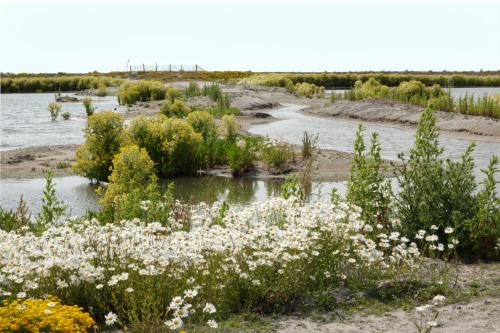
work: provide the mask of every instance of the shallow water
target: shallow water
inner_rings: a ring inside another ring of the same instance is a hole
[[[60,119],[53,123],[45,107],[54,100],[54,94],[1,94],[1,135],[0,150],[40,145],[47,145],[81,143],[83,139],[82,129],[85,124],[86,117],[82,103],[62,103],[62,112],[69,111],[72,117],[67,121]],[[300,144],[304,130],[319,134],[319,146],[346,152],[352,152],[357,122],[332,118],[323,118],[307,116],[300,113],[300,106],[288,105],[272,113],[279,121],[251,126],[249,132],[274,138],[285,139],[292,143]],[[192,203],[204,202],[211,203],[224,200],[231,204],[247,204],[254,201],[261,201],[280,194],[281,181],[272,180],[232,179],[206,176],[202,177],[176,178],[175,182],[174,197]],[[84,214],[87,209],[99,209],[98,198],[87,179],[75,176],[54,178],[58,197],[66,202],[74,215]],[[29,180],[0,180],[0,204],[3,208],[16,209],[21,194],[23,194],[33,215],[39,211],[44,183],[44,179],[31,179]],[[382,125],[366,124],[367,135],[374,131],[379,132],[382,145],[382,156],[387,159],[396,160],[398,152],[407,152],[414,142],[414,130],[409,128],[401,129]],[[500,152],[500,143],[478,142],[474,155],[478,167],[486,166],[491,155]],[[311,200],[328,200],[331,189],[335,186],[342,195],[346,191],[345,182],[313,183],[313,193],[317,194]],[[441,144],[446,148],[445,155],[457,159],[471,141],[441,137]],[[96,109],[108,108],[122,110],[118,105],[116,97],[109,96],[101,98],[93,97]],[[478,89],[489,92],[499,88],[454,88],[451,93],[465,94],[466,89]]]
[[[7,150],[24,147],[50,145],[67,144],[78,144],[83,142],[83,134],[82,130],[85,125],[87,116],[82,102],[70,102],[60,103],[62,108],[57,121],[51,121],[50,115],[47,109],[48,104],[54,101],[55,97],[54,93],[32,93],[30,94],[0,94],[0,104],[1,112],[0,119],[1,123],[0,130],[0,150]],[[101,97],[91,96],[96,110],[109,109],[113,109],[122,110],[118,104],[116,96],[109,96]],[[70,114],[70,120],[63,120],[61,114],[68,111]],[[71,93],[64,93],[63,95],[75,96],[80,99],[84,97]]]
[[[360,122],[333,118],[324,118],[305,115],[299,111],[301,107],[296,105],[288,105],[271,113],[278,121],[249,127],[249,133],[266,136],[276,139],[284,139],[295,144],[300,144],[304,131],[319,135],[318,144],[320,148],[333,149],[345,152],[352,152],[354,143],[356,128]],[[381,154],[384,159],[395,160],[400,152],[407,153],[414,143],[415,130],[410,128],[399,128],[375,124],[365,123],[366,131],[365,137],[367,142],[372,132],[378,132],[382,150]],[[500,153],[500,143],[484,142],[476,142],[477,146],[473,154],[477,166],[481,168],[487,166],[491,155]],[[471,142],[470,140],[449,138],[440,136],[440,143],[445,149],[445,156],[457,160]]]
[[[269,198],[281,195],[281,187],[282,181],[276,180],[266,180],[236,179],[212,176],[204,176],[200,177],[186,177],[176,178],[173,182],[175,187],[173,192],[175,199],[194,204],[205,202],[211,204],[217,201],[225,201],[231,205],[244,205],[258,201],[264,201]],[[90,184],[87,179],[76,176],[54,178],[58,198],[64,201],[70,209],[70,214],[77,216],[83,215],[86,211],[99,209],[98,198],[95,192],[95,186]],[[0,180],[0,204],[4,209],[15,210],[22,194],[32,214],[36,214],[40,211],[42,194],[45,183],[44,179],[32,179],[28,180]],[[333,187],[337,188],[339,194],[344,194],[346,190],[345,182],[329,182],[327,183],[313,183],[313,194],[311,201],[327,200]],[[163,182],[164,189],[168,182]]]

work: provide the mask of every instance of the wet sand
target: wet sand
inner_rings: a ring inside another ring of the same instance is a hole
[[[350,101],[341,100],[333,102],[328,102],[322,105],[317,105],[306,108],[303,112],[309,115],[325,117],[337,117],[345,119],[351,119],[362,120],[367,122],[387,124],[398,127],[416,127],[420,116],[423,112],[424,108],[418,106],[397,102],[378,100],[372,100]],[[483,141],[500,142],[500,120],[479,116],[473,116],[450,112],[436,111],[437,125],[444,135],[452,137],[472,140]]]

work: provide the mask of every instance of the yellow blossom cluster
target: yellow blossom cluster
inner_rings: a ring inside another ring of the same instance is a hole
[[[32,299],[8,301],[4,301],[2,306],[0,306],[0,333],[24,332],[37,333],[46,332],[69,333],[84,333],[96,323],[89,314],[84,312],[82,308],[75,306],[62,305],[57,298],[50,297],[46,299]]]

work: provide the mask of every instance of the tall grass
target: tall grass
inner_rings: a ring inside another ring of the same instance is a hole
[[[107,77],[87,76],[56,76],[52,77],[1,77],[1,93],[21,93],[44,92],[69,91],[79,91],[89,89],[98,89],[98,93],[102,93],[107,86],[117,86],[124,80]]]
[[[244,78],[239,81],[240,84],[271,86],[286,87],[289,80],[294,84],[306,82],[310,83],[330,89],[336,87],[353,87],[356,81],[361,80],[363,83],[373,77],[383,84],[392,87],[398,86],[401,82],[415,80],[422,82],[427,86],[438,84],[442,86],[464,87],[487,86],[500,86],[500,72],[478,73],[473,72],[453,73],[440,72],[436,73],[427,72],[399,73],[375,72],[364,72],[362,73],[263,73]]]

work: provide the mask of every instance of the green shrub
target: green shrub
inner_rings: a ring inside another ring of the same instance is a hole
[[[186,117],[191,111],[191,109],[181,100],[176,99],[172,102],[169,100],[167,100],[161,104],[160,111],[162,114],[168,117],[172,117],[174,116],[180,118]]]
[[[85,140],[83,144],[76,149],[76,161],[73,168],[76,174],[83,176],[92,180],[103,181],[107,181],[109,175],[113,157],[118,152],[123,140],[123,117],[119,114],[112,111],[101,111],[89,116],[85,130]]]
[[[363,136],[364,127],[360,124],[357,129],[354,147],[354,151],[347,188],[346,200],[362,209],[362,216],[363,220],[373,225],[377,223],[387,224],[389,217],[389,207],[391,196],[391,186],[390,181],[385,180],[385,169],[382,165],[382,160],[380,154],[381,148],[378,139],[378,133],[372,133],[370,149],[367,154]]]
[[[443,148],[439,146],[436,119],[428,108],[422,115],[417,128],[415,145],[410,151],[410,155],[407,160],[402,153],[400,156],[401,164],[396,167],[397,177],[400,189],[396,197],[395,205],[397,216],[402,223],[403,229],[410,234],[416,233],[420,230],[431,230],[433,225],[438,228],[436,233],[443,244],[454,244],[453,239],[458,237],[458,251],[464,257],[476,257],[480,256],[484,258],[493,253],[495,244],[491,241],[498,229],[499,204],[494,190],[496,167],[496,162],[494,157],[489,168],[486,172],[487,176],[484,189],[476,195],[477,187],[473,173],[474,162],[471,156],[475,144],[470,145],[464,153],[459,161],[442,160]],[[455,229],[454,234],[447,234],[444,230],[447,226]],[[482,236],[489,238],[489,242],[480,243],[485,240]]]
[[[216,101],[217,105],[217,109],[222,110],[229,109],[231,106],[231,98],[229,94],[226,93],[219,96]]]
[[[99,80],[97,84],[97,91],[96,95],[102,97],[106,96],[107,95],[106,86],[105,82],[103,80]]]
[[[298,83],[296,84],[294,89],[297,94],[309,98],[311,98],[316,95],[323,96],[324,92],[324,87],[319,87],[313,84],[312,84],[304,82],[302,83]]]
[[[231,140],[235,140],[239,131],[240,127],[239,123],[237,121],[236,117],[233,115],[224,115],[222,118],[222,127],[223,135],[226,139]]]
[[[205,111],[193,111],[187,116],[186,120],[192,127],[196,132],[202,135],[205,140],[210,136],[215,135],[217,130],[215,122],[213,116],[209,112]]]
[[[242,175],[246,172],[253,166],[253,162],[255,158],[255,148],[248,141],[244,139],[237,142],[233,142],[228,145],[227,151],[227,155],[230,168],[233,176],[237,177]]]
[[[181,92],[174,87],[172,86],[170,86],[166,88],[165,97],[170,103],[174,103],[177,99],[181,97]]]
[[[65,120],[69,120],[70,116],[70,113],[68,112],[64,112],[62,115],[63,119]]]
[[[149,118],[145,117],[135,117],[127,128],[127,136],[131,142],[146,150],[151,158],[155,163],[155,167],[160,177],[166,177],[192,174],[196,172],[200,165],[198,150],[199,146],[203,141],[202,136],[194,131],[190,124],[184,120],[173,118],[168,118],[162,115]]]
[[[217,101],[222,95],[222,91],[219,85],[215,83],[211,84],[213,85],[204,85],[201,91],[201,95],[210,97],[213,101]]]
[[[304,131],[302,139],[302,151],[301,149],[303,159],[307,159],[312,157],[318,149],[317,144],[319,137],[318,135],[312,135],[310,134],[306,131]]]
[[[52,173],[49,169],[46,174],[45,178],[46,182],[43,192],[41,211],[40,213],[36,218],[36,223],[34,227],[37,231],[42,231],[46,229],[46,228],[59,222],[60,218],[65,214],[67,207],[62,201],[57,198],[55,190],[55,185],[52,179]]]
[[[286,80],[285,89],[287,92],[292,94],[295,93],[295,86],[292,80],[288,79]]]
[[[90,97],[86,97],[84,98],[83,99],[83,103],[87,116],[91,116],[94,112],[95,111],[93,106],[92,104],[92,100]]]
[[[51,102],[48,106],[48,110],[50,114],[52,121],[55,121],[57,118],[61,110],[61,106],[59,103],[55,102]]]
[[[282,172],[287,169],[294,158],[294,153],[293,149],[291,145],[285,141],[274,141],[268,140],[261,149],[261,158],[267,165],[268,171],[270,167],[275,168],[278,172]]]
[[[188,87],[186,88],[184,93],[186,97],[190,97],[199,96],[201,93],[198,83],[194,82],[189,82]]]
[[[127,81],[120,86],[118,93],[118,100],[121,105],[130,105],[136,102],[144,102],[156,100],[161,100],[165,99],[167,89],[161,81],[150,81],[143,80],[136,82],[131,82]]]

